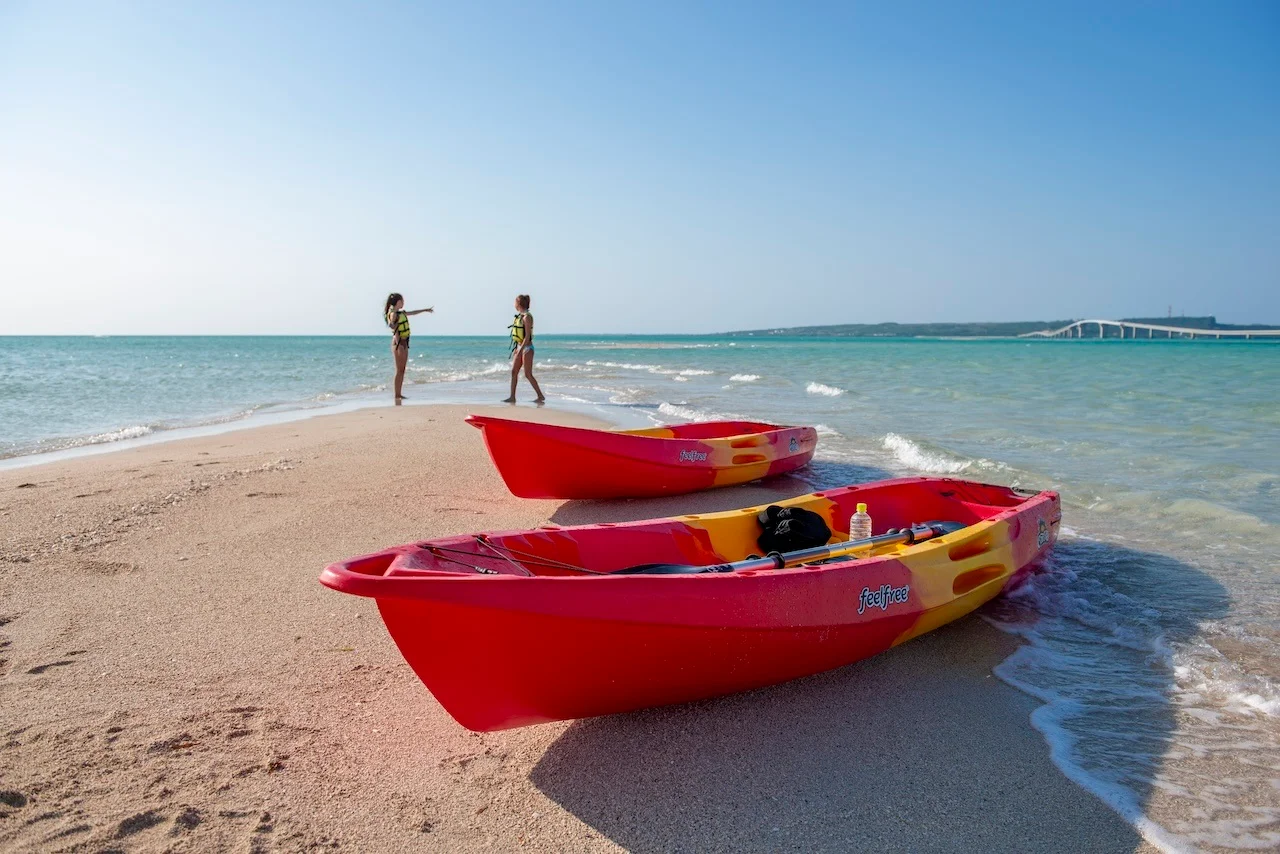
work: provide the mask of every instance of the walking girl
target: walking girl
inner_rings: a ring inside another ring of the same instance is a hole
[[[512,358],[510,396],[503,402],[515,404],[517,386],[521,369],[537,395],[534,402],[541,404],[545,402],[545,398],[533,374],[534,356],[534,319],[529,311],[530,299],[529,295],[518,295],[515,300],[516,315],[510,327]]]

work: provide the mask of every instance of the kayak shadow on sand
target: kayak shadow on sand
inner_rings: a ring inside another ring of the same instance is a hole
[[[991,671],[1019,648],[1019,641],[973,614],[874,658],[808,678],[719,699],[574,722],[548,749],[529,777],[543,793],[615,843],[636,852],[779,851],[1132,851],[1144,845],[1140,836],[1118,813],[1067,779],[1051,761],[1046,740],[1029,722],[1040,701],[1000,681]],[[1057,561],[1085,580],[1094,565],[1129,573],[1135,589],[1156,583],[1199,597],[1205,620],[1226,613],[1226,592],[1202,571],[1166,557],[1096,542],[1069,541],[1060,545]],[[1142,728],[1157,768],[1174,733],[1175,710],[1167,696],[1174,677],[1171,662],[1158,677],[1164,681],[1163,702],[1137,704],[1125,726]],[[1163,627],[1165,639],[1176,643],[1196,633],[1195,619]],[[1107,685],[1077,688],[1087,708],[1093,689],[1099,704],[1115,703]],[[1148,782],[1127,781],[1139,810],[1152,792]],[[1011,617],[999,599],[978,612],[1003,623]],[[1074,749],[1087,754],[1091,746],[1086,733]],[[1158,609],[1163,592],[1156,589],[1150,605]]]
[[[768,478],[739,486],[720,488],[695,493],[647,499],[603,500],[568,500],[552,514],[551,521],[560,525],[570,525],[630,521],[698,513],[711,513],[767,504],[827,489],[894,478],[894,474],[882,469],[838,461],[815,459],[808,466],[794,473]]]

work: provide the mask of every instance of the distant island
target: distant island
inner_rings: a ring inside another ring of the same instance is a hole
[[[873,324],[849,324],[746,330],[722,333],[727,336],[784,336],[877,338],[882,337],[959,337],[964,338],[1013,337],[1037,331],[1057,329],[1073,323],[1076,319],[1041,321],[901,324],[892,322]],[[1171,316],[1154,318],[1119,318],[1122,322],[1154,324],[1211,331],[1252,330],[1274,330],[1280,327],[1260,324],[1239,325],[1218,323],[1215,316],[1194,317],[1184,316]]]

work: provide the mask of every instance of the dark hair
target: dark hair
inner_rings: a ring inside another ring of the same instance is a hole
[[[399,301],[403,299],[402,295],[393,291],[388,296],[385,304],[383,317],[385,322],[387,322],[389,326],[392,325],[392,321],[388,319],[388,315],[392,307]]]
[[[530,306],[530,297],[526,294],[521,294],[516,297],[516,302],[522,310],[527,311]]]

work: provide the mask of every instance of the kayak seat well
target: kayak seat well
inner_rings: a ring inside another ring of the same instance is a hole
[[[658,429],[666,434],[658,437],[679,439],[698,440],[742,438],[747,439],[749,434],[765,433],[785,429],[778,425],[762,422],[737,421],[727,422],[700,422],[674,425]],[[652,435],[649,430],[643,431],[623,431],[632,435]],[[767,437],[755,437],[764,442],[768,442]]]
[[[640,523],[607,523],[593,526],[488,535],[482,542],[479,538],[450,538],[358,559],[349,566],[350,571],[363,575],[532,576],[582,576],[582,570],[606,573],[643,563],[666,563],[704,566],[740,560],[762,552],[757,542],[762,530],[757,518],[762,506],[708,514],[698,514]],[[935,520],[956,522],[968,526],[1001,512],[1007,492],[1002,487],[991,487],[989,501],[981,485],[967,485],[963,497],[942,481],[941,488],[921,489],[917,484],[901,482],[880,487],[841,489],[775,502],[783,506],[798,506],[819,513],[832,531],[831,543],[848,540],[848,524],[858,502],[866,502],[873,521],[873,534]],[[998,551],[993,534],[974,533],[942,540],[948,559],[961,574],[956,585],[980,587],[1000,574]],[[898,547],[888,546],[874,553],[893,553]]]

